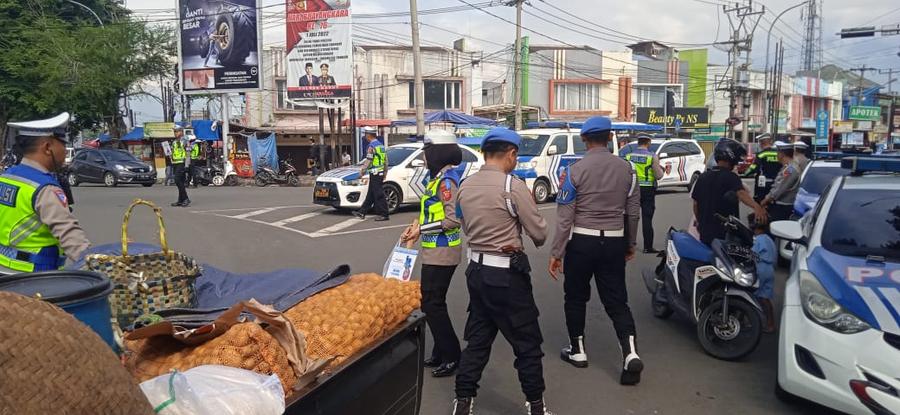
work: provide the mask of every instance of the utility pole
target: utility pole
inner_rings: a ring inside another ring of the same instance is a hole
[[[515,108],[514,129],[519,131],[522,127],[522,116],[521,105],[522,95],[521,46],[521,31],[522,9],[522,4],[524,0],[514,0],[516,8],[516,31],[514,57],[514,102]]]
[[[415,101],[417,137],[423,137],[425,132],[424,117],[424,88],[422,76],[421,59],[418,19],[417,12],[417,0],[410,0],[410,12],[412,36],[414,65],[414,77]]]
[[[897,79],[893,78],[893,74],[896,72],[900,72],[900,70],[893,68],[885,70],[879,70],[878,73],[881,74],[888,74],[888,79],[886,83],[888,90],[888,94],[893,96],[892,85]]]
[[[727,16],[733,32],[732,37],[729,41],[717,43],[724,45],[729,45],[729,59],[732,70],[732,79],[728,89],[730,94],[730,107],[729,118],[735,117],[737,108],[737,96],[742,96],[743,105],[742,118],[743,125],[742,130],[742,139],[745,143],[749,141],[750,101],[750,56],[752,49],[753,34],[762,16],[765,12],[765,7],[755,11],[753,1],[749,0],[746,5],[735,4],[732,8],[723,4],[723,11]],[[734,127],[731,127],[730,137],[735,138]],[[740,65],[741,53],[744,53],[744,63]]]
[[[863,91],[863,83],[866,72],[873,71],[877,71],[877,68],[867,67],[865,64],[858,68],[851,68],[850,71],[855,72],[860,72],[857,95],[857,105],[862,105]]]

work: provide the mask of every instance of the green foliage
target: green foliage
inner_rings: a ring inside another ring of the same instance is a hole
[[[119,120],[118,108],[121,95],[145,78],[173,74],[175,49],[174,26],[152,25],[136,21],[129,16],[129,12],[110,0],[80,0],[100,16],[105,26],[100,26],[93,14],[79,6],[60,0],[0,0],[0,117],[0,127],[12,119],[30,119],[68,111],[73,114],[77,128],[93,128],[106,124],[114,129]]]

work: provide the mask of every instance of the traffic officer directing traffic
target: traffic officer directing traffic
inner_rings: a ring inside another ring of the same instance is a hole
[[[782,166],[778,159],[777,151],[772,145],[773,141],[771,135],[767,133],[756,137],[760,150],[755,154],[754,161],[744,173],[742,177],[754,177],[754,200],[758,202],[762,201],[769,192]]]
[[[620,384],[633,385],[639,383],[643,364],[637,353],[635,338],[635,325],[628,303],[625,280],[626,263],[634,257],[641,201],[637,177],[632,165],[611,153],[608,146],[611,135],[611,123],[608,117],[592,117],[585,122],[581,130],[581,137],[588,150],[584,157],[560,172],[560,188],[557,198],[557,228],[552,247],[549,273],[556,280],[560,272],[564,272],[565,312],[570,344],[561,351],[561,359],[579,368],[587,367],[588,363],[584,340],[586,304],[590,298],[590,281],[595,280],[599,297],[613,323],[620,345],[623,359]]]
[[[658,159],[654,153],[649,150],[652,140],[651,136],[642,133],[638,138],[638,148],[626,156],[626,160],[632,163],[635,170],[640,188],[640,203],[644,253],[658,253],[653,247],[654,240],[653,219],[655,211],[655,200],[658,178],[663,177],[665,172],[660,165]]]
[[[58,181],[55,173],[61,169],[65,160],[67,139],[66,130],[69,119],[68,112],[49,119],[25,122],[9,122],[8,127],[16,132],[15,139],[16,150],[22,155],[21,162],[5,171],[0,177],[0,267],[4,273],[32,272],[53,270],[63,268],[67,258],[72,262],[77,261],[91,245],[78,221],[69,209],[66,196]]]
[[[421,237],[422,274],[421,279],[422,308],[434,340],[431,357],[425,361],[425,366],[435,368],[431,373],[435,377],[449,376],[456,372],[460,356],[460,344],[447,311],[446,297],[452,277],[461,259],[461,224],[456,215],[456,199],[461,178],[454,167],[462,162],[462,152],[453,133],[446,130],[431,130],[425,135],[423,152],[429,176],[425,194],[421,197],[419,218],[406,229],[401,237],[402,241],[409,243]]]
[[[198,167],[201,147],[200,141],[193,135],[188,136],[188,146],[186,151],[190,156],[186,161],[187,169],[186,167],[187,175],[186,183],[191,183],[191,187],[196,188],[198,183],[194,182],[199,166]]]
[[[793,158],[794,154],[794,144],[779,141],[776,144],[779,160],[783,167],[776,178],[771,190],[760,204],[767,209],[770,222],[784,220],[788,220],[793,212],[793,207],[799,187],[801,172],[798,162]]]
[[[188,155],[186,149],[187,145],[187,141],[184,137],[184,131],[182,126],[177,126],[173,128],[175,138],[172,142],[171,155],[171,159],[173,170],[174,180],[178,190],[178,200],[170,205],[174,207],[188,207],[191,203],[186,190],[186,184],[187,176],[186,163],[190,163],[187,159]]]
[[[369,173],[369,182],[366,196],[360,209],[353,212],[354,216],[362,220],[373,206],[378,216],[374,221],[385,221],[389,220],[389,214],[387,201],[384,194],[383,186],[383,182],[388,169],[385,147],[376,137],[376,130],[372,127],[365,127],[363,130],[368,144],[366,158],[360,171],[361,176]]]
[[[517,153],[522,138],[513,131],[503,128],[494,128],[487,133],[482,143],[485,165],[462,183],[458,196],[458,211],[468,242],[469,264],[466,271],[468,292],[470,296],[469,313],[465,329],[466,349],[462,352],[459,371],[456,378],[456,397],[453,415],[467,415],[472,414],[479,381],[490,356],[492,344],[499,330],[512,346],[521,387],[526,397],[526,413],[533,415],[551,414],[543,400],[544,385],[541,344],[543,340],[538,321],[539,312],[533,298],[528,257],[524,254],[523,229],[537,247],[543,245],[547,236],[547,226],[524,182],[510,175],[517,165]]]

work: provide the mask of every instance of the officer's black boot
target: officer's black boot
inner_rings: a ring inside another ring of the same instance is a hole
[[[526,415],[555,415],[546,406],[542,399],[535,401],[529,401],[525,403]]]
[[[570,337],[570,345],[563,348],[560,355],[562,360],[578,368],[584,368],[588,366],[588,361],[584,346],[584,336]]]
[[[643,363],[637,353],[636,347],[635,336],[631,335],[624,338],[620,339],[620,345],[623,357],[623,368],[620,379],[620,384],[625,385],[637,385],[640,381],[640,374],[644,367]]]
[[[452,415],[470,415],[474,414],[474,397],[467,398],[458,398],[454,400],[454,407]]]

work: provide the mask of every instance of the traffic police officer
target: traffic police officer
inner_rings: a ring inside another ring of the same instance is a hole
[[[791,143],[779,142],[775,144],[778,152],[779,160],[783,167],[776,178],[771,190],[760,204],[767,209],[770,221],[788,220],[793,212],[793,207],[799,187],[801,173],[801,169],[797,161],[793,159],[794,153],[794,147]]]
[[[802,173],[809,164],[810,160],[807,155],[809,148],[809,146],[803,141],[799,139],[793,143],[794,153],[794,160],[796,161],[800,171]]]
[[[90,247],[90,243],[76,218],[69,209],[67,198],[57,179],[55,172],[62,168],[66,153],[66,130],[69,119],[68,112],[49,119],[26,122],[12,122],[7,125],[16,132],[16,146],[22,157],[20,164],[10,167],[0,177],[0,269],[6,273],[47,271],[62,268],[67,258],[74,262]]]
[[[366,159],[360,172],[361,176],[369,173],[369,182],[366,197],[360,209],[353,212],[354,216],[362,220],[370,208],[374,207],[376,214],[380,215],[374,221],[385,221],[389,220],[389,214],[387,202],[383,190],[383,182],[388,169],[386,153],[384,145],[376,138],[376,130],[372,127],[364,127],[365,138],[368,143]]]
[[[544,386],[541,344],[543,340],[538,321],[539,312],[533,298],[528,259],[524,253],[523,228],[538,248],[547,238],[547,223],[539,213],[531,194],[524,183],[510,175],[517,165],[517,155],[521,137],[513,131],[503,128],[494,128],[487,133],[481,146],[486,162],[479,172],[467,178],[461,185],[458,196],[459,213],[468,241],[469,264],[466,271],[468,292],[470,296],[469,313],[465,329],[466,349],[462,352],[459,371],[456,378],[456,397],[453,415],[468,415],[472,413],[479,380],[490,356],[492,344],[499,330],[512,346],[520,383],[527,400],[525,405],[527,413],[533,415],[550,414],[543,401]]]
[[[773,141],[770,134],[763,134],[756,137],[761,149],[755,155],[753,162],[742,176],[747,177],[754,177],[754,200],[758,202],[762,201],[769,192],[774,181],[782,167],[778,159],[778,155],[776,150],[772,145]]]
[[[626,155],[626,160],[632,163],[637,176],[638,183],[640,187],[640,203],[644,253],[654,253],[658,252],[653,248],[654,237],[653,222],[652,222],[655,211],[655,200],[658,178],[663,177],[665,172],[660,165],[658,159],[654,153],[649,150],[652,140],[651,136],[642,133],[638,138],[638,149]]]
[[[184,135],[183,127],[177,125],[174,129],[175,138],[172,142],[172,151],[171,158],[173,169],[174,180],[178,190],[178,200],[170,205],[174,207],[185,207],[189,206],[191,202],[186,191],[186,166],[188,154],[186,150],[187,144]]]
[[[634,258],[641,199],[637,177],[632,166],[609,151],[608,145],[611,135],[611,120],[606,117],[592,117],[585,122],[580,134],[588,150],[583,158],[560,172],[560,188],[557,198],[557,228],[552,247],[549,271],[554,280],[564,268],[565,315],[571,343],[561,351],[561,359],[581,369],[588,365],[584,342],[586,304],[590,298],[590,281],[595,280],[599,297],[613,323],[620,345],[623,359],[620,384],[633,385],[639,382],[643,364],[637,353],[635,339],[635,324],[628,304],[625,277],[626,262]]]
[[[431,130],[424,137],[425,146],[423,150],[426,164],[430,174],[425,193],[420,200],[420,217],[409,226],[400,238],[404,241],[410,243],[421,236],[422,273],[421,278],[422,309],[434,340],[431,357],[425,361],[425,366],[436,368],[431,372],[434,377],[449,376],[456,372],[460,356],[460,344],[447,311],[446,297],[452,277],[460,261],[461,251],[460,222],[456,215],[456,198],[461,178],[454,167],[462,162],[462,152],[453,133],[445,130]]]
[[[197,173],[201,147],[200,141],[194,135],[188,136],[188,145],[189,149],[187,151],[190,155],[189,160],[186,160],[188,175],[187,181],[190,182],[192,187],[196,188],[198,183],[194,181]]]

